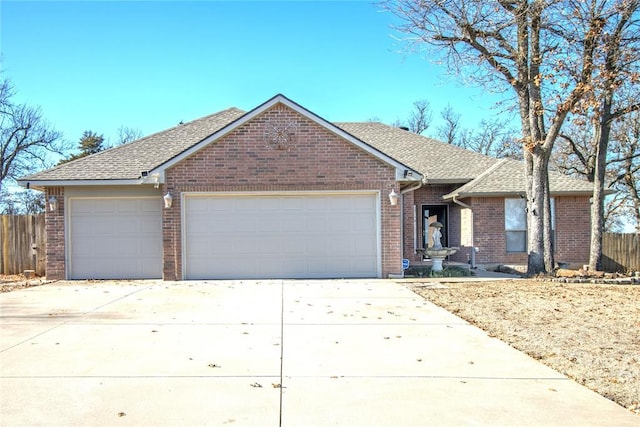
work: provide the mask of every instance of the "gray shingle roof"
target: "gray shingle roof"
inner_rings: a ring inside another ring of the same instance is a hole
[[[138,140],[89,156],[22,178],[21,181],[55,181],[78,180],[134,180],[140,178],[141,171],[149,171],[171,159],[190,147],[242,116],[245,112],[236,108],[230,108],[219,112],[142,138]]]
[[[351,135],[399,162],[423,174],[428,183],[458,183],[464,185],[448,196],[464,197],[474,195],[505,193],[518,193],[524,191],[523,162],[496,159],[452,145],[441,142],[398,128],[374,122],[344,122],[333,124]],[[139,180],[143,171],[150,171],[168,162],[246,114],[238,108],[230,108],[219,112],[142,138],[136,141],[55,167],[20,179],[22,183],[32,181],[36,186],[38,182],[77,181],[94,181]],[[591,184],[551,172],[551,192],[588,192],[592,190]]]
[[[522,193],[525,191],[524,166],[523,162],[512,160],[502,159],[475,179],[452,192],[444,197],[449,198],[454,196],[461,197],[488,195],[494,195],[497,193]],[[572,178],[555,171],[549,171],[550,190],[552,194],[567,193],[588,193],[593,191],[593,185],[588,182]]]
[[[398,128],[374,122],[356,122],[354,123],[333,123],[337,126],[410,167],[422,173],[426,178],[428,182],[439,182],[462,183],[472,180],[499,160],[474,152],[429,138]]]

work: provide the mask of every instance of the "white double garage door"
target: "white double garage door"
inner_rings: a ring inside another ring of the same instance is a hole
[[[183,275],[185,279],[294,278],[332,278],[379,277],[381,269],[379,192],[317,193],[184,194],[182,204],[182,221]],[[158,278],[162,277],[162,202],[157,198],[70,198],[69,203],[69,229],[70,239],[68,276],[73,279]]]

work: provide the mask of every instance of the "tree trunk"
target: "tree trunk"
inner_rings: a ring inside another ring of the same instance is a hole
[[[596,160],[594,178],[594,183],[591,210],[591,241],[589,261],[590,270],[598,271],[602,270],[602,237],[604,226],[604,191],[607,155],[609,143],[609,138],[611,126],[611,106],[610,97],[605,97],[600,117],[594,128],[594,135],[596,150]]]
[[[528,258],[527,275],[532,276],[546,272],[545,268],[544,249],[544,211],[545,189],[548,174],[547,167],[548,159],[538,146],[531,155],[531,183],[530,192],[527,196],[528,245]]]
[[[545,272],[552,272],[555,266],[554,251],[555,242],[553,234],[553,226],[552,228],[553,221],[551,211],[551,202],[549,182],[548,172],[546,172],[545,186],[544,209],[544,256]],[[549,157],[545,155],[545,171],[548,171],[548,165]]]

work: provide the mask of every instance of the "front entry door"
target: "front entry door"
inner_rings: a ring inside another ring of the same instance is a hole
[[[432,234],[434,229],[428,225],[436,221],[443,224],[441,231],[442,235],[441,242],[444,247],[448,247],[448,233],[447,210],[447,205],[422,205],[423,248],[433,247]]]

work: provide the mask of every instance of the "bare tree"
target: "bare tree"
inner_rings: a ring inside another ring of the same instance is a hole
[[[43,192],[29,189],[16,189],[11,191],[4,190],[0,191],[0,199],[2,202],[0,205],[0,213],[12,215],[29,214],[36,214],[44,212],[45,208],[45,196]]]
[[[615,123],[612,133],[609,163],[610,168],[609,173],[611,180],[609,186],[618,190],[618,197],[610,201],[607,205],[608,214],[604,219],[612,222],[621,215],[634,219],[636,231],[640,233],[640,111],[634,111]]]
[[[592,269],[600,270],[602,266],[602,235],[605,223],[605,189],[607,174],[607,165],[611,163],[609,146],[613,129],[624,116],[640,109],[638,85],[640,81],[640,70],[637,66],[640,62],[640,26],[639,22],[640,0],[620,0],[608,2],[595,3],[600,9],[603,22],[601,36],[597,39],[598,47],[593,56],[593,77],[584,97],[575,105],[574,110],[578,115],[577,125],[584,129],[574,135],[564,137],[571,153],[575,156],[585,175],[594,185],[591,214],[591,239],[589,264]],[[617,163],[624,164],[626,156],[630,154],[625,148],[619,146],[618,153],[627,153]],[[622,205],[609,203],[609,208]],[[607,7],[610,2],[616,7]]]
[[[548,168],[553,146],[568,115],[591,89],[595,65],[595,52],[604,31],[613,25],[613,17],[619,16],[620,6],[630,0],[560,0],[546,2],[542,0],[441,0],[424,1],[404,0],[386,0],[381,3],[401,20],[398,30],[407,35],[406,41],[416,49],[436,47],[430,51],[443,57],[450,70],[492,90],[509,91],[514,95],[521,123],[527,199],[528,251],[528,274],[534,274],[550,270],[555,265],[551,248],[551,230]]]
[[[463,128],[461,122],[461,115],[454,110],[449,104],[439,113],[444,123],[438,127],[436,137],[448,143],[489,156],[499,158],[505,158],[522,159],[521,148],[515,132],[506,121],[495,118],[490,120],[482,119],[478,127],[471,129]],[[414,102],[414,108],[407,123],[397,119],[393,126],[406,128],[414,133],[421,133],[428,130],[432,115],[428,102],[424,100]]]
[[[620,230],[632,217],[637,224],[640,213],[640,199],[636,198],[640,181],[638,166],[640,162],[640,120],[639,113],[635,112],[617,120],[612,127],[607,158],[606,189],[616,189],[617,193],[609,197],[604,206],[604,230]],[[553,164],[562,173],[578,178],[582,178],[593,184],[596,176],[596,159],[598,152],[595,127],[585,120],[589,117],[579,116],[563,132],[554,149]]]
[[[416,134],[421,134],[427,130],[431,124],[432,118],[432,113],[430,103],[426,100],[418,100],[413,103],[413,108],[411,111],[407,120],[396,119],[391,125],[392,126],[405,129]],[[370,122],[379,122],[380,118],[374,117],[369,119]]]
[[[445,142],[449,144],[455,144],[459,137],[460,129],[460,121],[461,115],[454,110],[450,105],[448,105],[439,113],[444,123],[437,128],[437,137]]]
[[[580,178],[583,178],[592,183],[594,182],[595,169],[596,147],[593,146],[593,126],[587,126],[587,122],[583,116],[575,119],[564,128],[554,148],[553,165],[560,171],[567,175]]]
[[[137,128],[133,128],[122,126],[117,129],[118,135],[118,140],[117,145],[121,145],[140,139],[143,135],[141,130]]]
[[[414,108],[411,113],[408,122],[408,126],[410,131],[417,134],[421,134],[426,131],[427,131],[432,121],[432,113],[431,109],[430,104],[427,100],[418,100],[413,103]]]
[[[593,88],[591,102],[593,109],[594,140],[596,148],[596,154],[592,209],[591,246],[589,264],[592,269],[600,270],[602,266],[602,236],[604,225],[604,191],[606,175],[607,156],[612,126],[615,121],[632,111],[636,111],[640,106],[635,97],[630,103],[619,98],[619,93],[628,86],[629,80],[638,80],[637,65],[640,58],[638,51],[640,43],[638,16],[634,16],[639,10],[640,4],[638,0],[619,1],[618,10],[610,11],[611,15],[608,19],[610,26],[606,26],[599,51],[597,74]]]
[[[482,120],[476,129],[466,129],[462,131],[459,140],[456,144],[464,148],[489,156],[499,158],[510,158],[522,160],[522,149],[515,131],[510,128],[506,121],[495,118],[490,120],[486,119]]]
[[[15,91],[8,79],[1,79],[0,84],[0,189],[6,185],[7,180],[13,180],[50,164],[49,155],[54,154],[61,154],[66,150],[66,145],[61,139],[61,134],[54,130],[50,126],[43,118],[39,108],[14,103],[11,98],[15,95]]]

